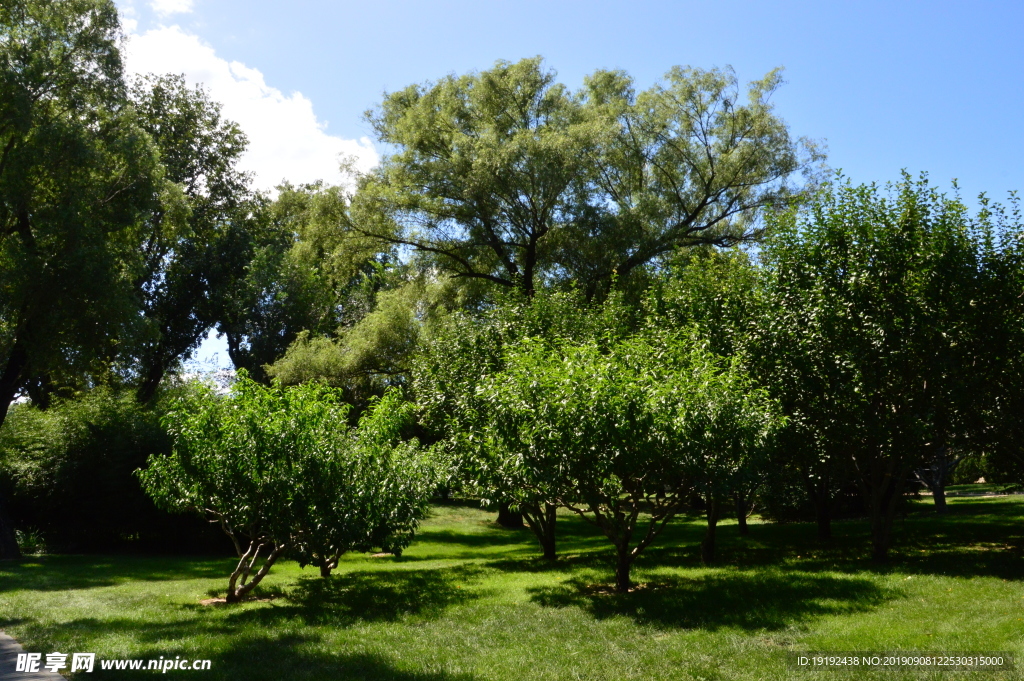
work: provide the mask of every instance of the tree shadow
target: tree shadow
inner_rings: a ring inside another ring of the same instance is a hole
[[[258,622],[267,626],[287,621],[297,621],[310,625],[350,626],[362,622],[398,621],[408,617],[433,619],[439,617],[446,609],[479,597],[468,586],[483,571],[479,568],[458,566],[450,568],[381,570],[341,573],[326,579],[319,577],[304,577],[281,598],[270,602],[269,607],[239,611],[228,616],[227,621],[234,623]],[[203,607],[188,604],[187,608]]]
[[[0,564],[0,582],[5,590],[60,591],[111,586],[127,581],[165,581],[187,579],[212,578],[225,579],[231,572],[237,559],[197,559],[188,557],[101,555],[53,555],[28,558],[20,561]]]
[[[361,653],[326,654],[309,651],[308,647],[318,639],[297,634],[275,638],[253,639],[240,642],[215,662],[233,673],[220,678],[235,680],[258,681],[281,681],[284,677],[291,681],[327,681],[332,680],[357,681],[472,681],[473,676],[465,673],[452,673],[441,670],[430,672],[421,672],[401,670],[383,656]],[[283,670],[287,676],[280,675]]]
[[[559,586],[530,589],[531,600],[543,606],[556,608],[580,607],[598,619],[625,616],[640,624],[677,628],[716,630],[722,628],[738,628],[746,630],[778,630],[816,617],[867,611],[900,595],[896,592],[884,590],[868,579],[785,571],[736,571],[728,573],[713,573],[694,578],[670,578],[642,586],[627,594],[607,593],[604,589],[575,580]]]
[[[472,681],[472,675],[452,673],[441,670],[430,672],[404,671],[383,656],[363,653],[322,652],[322,638],[314,634],[288,632],[280,635],[250,636],[233,638],[229,646],[212,651],[204,656],[211,661],[210,668],[196,675],[207,681],[282,681],[322,681],[334,679],[349,681]],[[160,627],[150,631],[145,639],[159,642],[133,654],[135,659],[150,660],[181,658],[182,649],[167,645],[169,638],[155,639],[158,633],[170,633]],[[122,681],[154,678],[154,670],[103,670],[99,660],[112,658],[100,652],[93,672],[81,678]],[[178,675],[192,675],[192,671],[173,671]],[[150,629],[153,625],[142,625],[141,629]]]

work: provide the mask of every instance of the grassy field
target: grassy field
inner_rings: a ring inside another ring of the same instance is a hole
[[[0,626],[34,652],[96,652],[100,658],[211,658],[211,671],[169,671],[171,677],[213,680],[347,680],[393,679],[402,681],[628,679],[999,679],[1020,678],[1016,672],[956,673],[863,671],[807,672],[788,667],[790,651],[1009,651],[1024,665],[1024,497],[951,498],[949,516],[937,518],[926,500],[896,524],[897,549],[890,566],[878,569],[867,562],[867,527],[863,521],[837,522],[832,544],[818,545],[813,525],[752,524],[748,538],[727,523],[720,531],[720,564],[711,569],[700,566],[697,545],[702,532],[700,518],[683,519],[638,561],[633,581],[648,585],[628,595],[610,595],[595,587],[612,581],[611,553],[603,538],[575,517],[560,517],[560,560],[551,566],[538,559],[531,534],[498,529],[490,514],[459,504],[437,507],[403,557],[349,556],[329,581],[288,561],[276,567],[260,589],[264,600],[233,606],[201,605],[199,601],[223,590],[233,561],[163,557],[51,556],[0,565]],[[80,679],[152,678],[155,672],[97,671]]]

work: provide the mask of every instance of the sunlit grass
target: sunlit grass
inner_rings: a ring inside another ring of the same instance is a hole
[[[867,527],[861,520],[836,523],[833,543],[819,546],[813,525],[752,524],[749,537],[740,537],[733,523],[720,528],[720,563],[712,568],[701,567],[696,544],[704,531],[699,518],[682,519],[638,561],[633,580],[646,586],[628,595],[609,594],[600,587],[612,581],[611,549],[601,535],[574,516],[560,517],[560,560],[552,566],[539,558],[530,532],[501,530],[489,514],[467,505],[439,506],[402,558],[348,555],[330,581],[289,561],[275,567],[259,590],[264,600],[233,606],[202,606],[199,601],[224,590],[231,559],[106,556],[48,556],[0,565],[0,626],[34,652],[96,652],[100,658],[210,658],[212,671],[167,673],[206,680],[351,679],[447,680],[460,679],[727,679],[866,678],[862,670],[816,675],[787,668],[789,651],[823,650],[1024,651],[1024,588],[1021,584],[1024,506],[1019,497],[950,499],[950,515],[938,518],[926,500],[897,522],[897,550],[890,565],[880,569],[867,562]],[[869,678],[962,678],[966,675],[872,672]],[[153,672],[97,671],[80,678],[152,678]],[[968,674],[984,679],[1018,678],[1009,673]]]

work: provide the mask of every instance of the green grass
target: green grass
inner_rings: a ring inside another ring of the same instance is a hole
[[[551,566],[538,559],[531,534],[498,529],[490,514],[458,504],[437,507],[403,557],[347,556],[330,581],[289,562],[276,566],[259,590],[268,600],[232,606],[202,606],[199,601],[224,588],[232,560],[112,556],[48,556],[0,565],[0,626],[34,652],[96,652],[100,658],[210,658],[211,671],[168,671],[172,677],[210,680],[333,680],[394,679],[402,681],[628,679],[1009,679],[1014,673],[802,672],[787,667],[787,652],[812,650],[1009,651],[1024,665],[1023,497],[951,498],[949,516],[935,517],[929,501],[919,502],[896,526],[897,549],[889,567],[873,567],[867,560],[867,525],[862,521],[837,522],[833,543],[819,546],[812,524],[752,524],[749,537],[740,537],[733,523],[720,527],[720,565],[702,568],[696,547],[703,530],[699,517],[683,519],[638,561],[633,580],[650,586],[627,595],[608,595],[592,587],[612,582],[611,553],[602,536],[571,515],[559,518],[560,561]],[[153,678],[154,672],[97,671],[80,679]]]

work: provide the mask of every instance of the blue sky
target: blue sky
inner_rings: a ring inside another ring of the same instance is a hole
[[[565,84],[576,88],[585,75],[598,68],[622,68],[635,78],[638,88],[650,87],[672,65],[733,66],[742,82],[759,77],[776,66],[784,66],[787,83],[775,96],[776,108],[795,134],[827,142],[830,167],[841,169],[856,182],[896,180],[901,169],[926,172],[943,188],[957,177],[966,198],[985,190],[998,200],[1024,185],[1024,2],[766,2],[721,0],[717,2],[509,2],[425,1],[329,2],[321,0],[118,0],[130,32],[129,67],[138,70],[184,71],[194,80],[217,81],[210,91],[225,101],[225,112],[252,129],[252,169],[267,187],[286,177],[296,180],[329,179],[338,152],[358,156],[365,168],[376,162],[379,151],[361,114],[381,100],[382,93],[449,74],[489,68],[496,61],[543,55]]]

